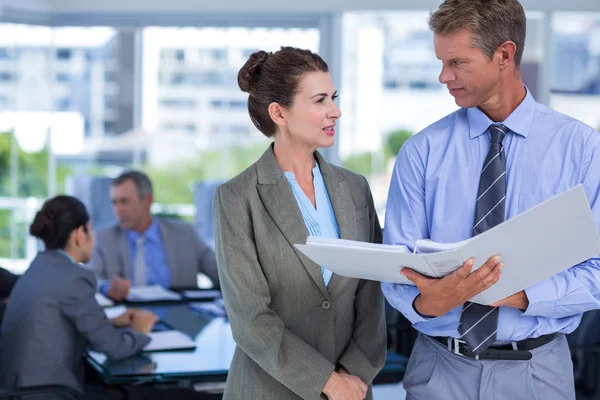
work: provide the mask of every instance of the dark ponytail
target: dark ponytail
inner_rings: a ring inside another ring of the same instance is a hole
[[[72,232],[82,226],[86,232],[89,219],[89,215],[83,203],[74,197],[61,195],[48,200],[44,204],[42,208],[36,215],[30,227],[29,231],[31,235],[40,239],[44,242],[46,249],[64,249]]]

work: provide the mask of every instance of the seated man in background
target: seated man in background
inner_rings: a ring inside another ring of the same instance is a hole
[[[137,171],[127,171],[112,181],[110,193],[111,201],[119,224],[99,229],[96,233],[96,244],[90,264],[99,279],[101,292],[114,300],[121,301],[128,295],[131,286],[159,285],[166,288],[173,287],[197,287],[197,273],[201,272],[208,276],[215,287],[218,287],[218,272],[214,253],[198,236],[190,224],[175,220],[151,216],[151,206],[153,202],[153,193],[151,181],[144,173]]]
[[[7,302],[11,292],[18,278],[18,275],[15,275],[8,271],[0,267],[0,323],[1,323]]]

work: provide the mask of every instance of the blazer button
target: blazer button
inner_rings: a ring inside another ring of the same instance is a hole
[[[324,300],[321,305],[322,305],[322,308],[326,310],[329,309],[330,309],[331,305],[329,301],[325,300]]]

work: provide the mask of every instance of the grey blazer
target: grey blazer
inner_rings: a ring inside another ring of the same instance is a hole
[[[384,301],[379,282],[359,280],[334,275],[325,288],[320,267],[294,248],[294,244],[305,243],[308,233],[289,183],[277,163],[271,146],[258,161],[236,177],[217,188],[213,205],[216,239],[216,250],[223,295],[236,345],[223,399],[323,399],[321,392],[334,370],[342,366],[369,385],[386,362],[386,332],[384,312]],[[342,238],[380,243],[382,235],[368,184],[364,177],[329,164],[316,151],[315,156],[319,165],[331,200]],[[373,398],[370,389],[367,398]]]
[[[114,328],[95,299],[96,283],[92,272],[72,262],[69,258],[57,251],[51,250],[38,254],[27,271],[18,280],[12,292],[0,330],[0,388],[7,388],[51,384],[61,384],[83,393],[84,349],[88,345],[114,359],[128,357],[140,351],[150,340],[147,336],[137,332]]]
[[[219,287],[217,265],[214,253],[198,236],[190,224],[172,219],[158,218],[160,232],[169,269],[171,287],[197,287],[197,272],[202,272],[210,278],[215,287]],[[95,272],[99,280],[109,280],[115,276],[130,279],[131,269],[130,247],[126,232],[117,225],[98,229],[95,234],[96,238],[95,248],[89,265]]]

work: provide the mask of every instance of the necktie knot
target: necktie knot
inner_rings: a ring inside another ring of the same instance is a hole
[[[509,129],[505,126],[501,124],[494,124],[490,125],[489,129],[491,136],[491,142],[497,144],[502,144],[502,142],[505,136]]]

